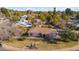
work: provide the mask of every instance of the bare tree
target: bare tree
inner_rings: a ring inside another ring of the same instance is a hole
[[[0,40],[2,40],[10,38],[14,36],[20,36],[23,32],[19,29],[16,28],[15,24],[8,19],[0,21]]]

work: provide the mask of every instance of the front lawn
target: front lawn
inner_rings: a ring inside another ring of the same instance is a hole
[[[45,42],[47,41],[43,41],[40,39],[41,40],[33,39],[26,39],[22,41],[19,41],[15,39],[11,39],[10,41],[6,41],[8,40],[4,41],[5,44],[15,47],[28,49],[26,46],[31,44],[32,43],[36,44],[37,48],[37,50],[50,50],[59,49],[63,48],[72,47],[78,44],[78,42],[76,41],[64,42],[59,41],[58,44],[52,44]]]

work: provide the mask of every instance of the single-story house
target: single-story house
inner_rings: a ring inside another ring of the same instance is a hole
[[[72,15],[74,16],[70,16],[71,21],[72,20],[76,20],[76,15]]]
[[[57,33],[57,31],[55,29],[49,28],[37,27],[33,27],[35,28],[31,28],[28,32],[28,36],[35,37],[40,37],[45,38],[48,39],[46,38],[52,39],[56,39]]]

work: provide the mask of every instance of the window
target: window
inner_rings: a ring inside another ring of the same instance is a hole
[[[24,22],[24,20],[21,21]]]
[[[30,33],[30,36],[32,36],[32,33]]]
[[[43,34],[39,33],[39,37],[42,37],[42,35]]]
[[[44,39],[45,38],[45,34],[43,34]]]

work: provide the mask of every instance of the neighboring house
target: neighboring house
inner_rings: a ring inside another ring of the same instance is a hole
[[[47,38],[51,39],[55,39],[57,35],[57,31],[55,29],[49,28],[37,27],[33,28],[31,28],[28,32],[28,36],[35,37],[39,37],[46,38],[47,40]]]
[[[76,20],[76,15],[74,15],[69,18],[72,20]]]
[[[54,29],[60,29],[60,25],[54,25]]]
[[[75,26],[75,29],[79,30],[79,24],[78,22]]]
[[[42,24],[40,23],[42,23],[40,19],[35,19],[34,22],[35,25],[38,26]]]
[[[23,15],[25,16],[21,16],[21,18],[19,22],[17,23],[20,25],[21,25],[25,27],[32,27],[32,23],[27,20],[26,21],[27,15]]]

